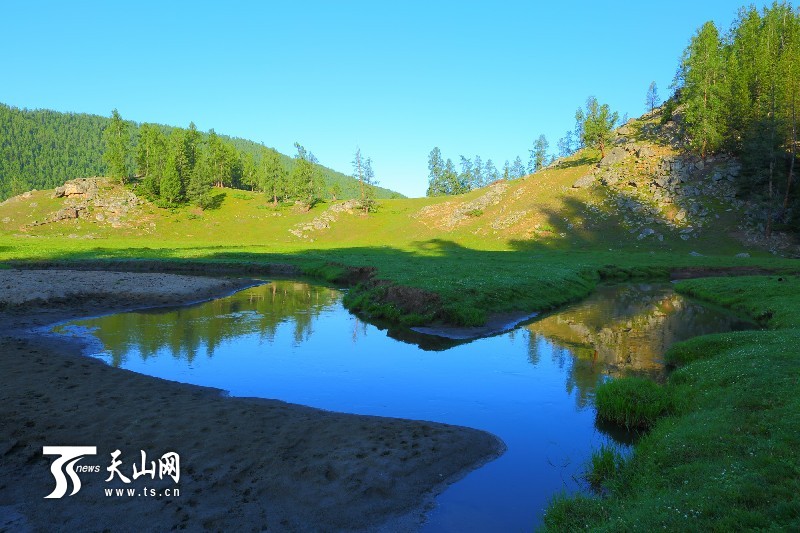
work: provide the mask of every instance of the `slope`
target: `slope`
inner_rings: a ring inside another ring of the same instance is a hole
[[[80,113],[65,113],[49,110],[34,110],[20,109],[0,103],[0,200],[30,189],[54,188],[70,179],[103,175],[107,168],[103,158],[104,145],[103,132],[110,120],[106,117]],[[358,182],[351,177],[321,165],[317,165],[325,181],[325,195],[338,183],[342,198],[355,198],[358,194]],[[249,140],[219,135],[234,145],[239,152],[252,154],[258,162],[261,157],[262,145]],[[128,122],[131,135],[130,143],[135,153],[140,124]],[[403,197],[399,193],[376,186],[376,196],[380,198]],[[288,155],[280,154],[282,165],[290,171],[295,162]],[[156,125],[167,133],[175,128],[170,126]],[[128,164],[129,168],[135,168],[132,154]]]

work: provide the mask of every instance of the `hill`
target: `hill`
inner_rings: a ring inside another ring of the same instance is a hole
[[[0,199],[4,199],[31,189],[46,189],[58,186],[71,179],[105,175],[108,167],[103,160],[104,143],[103,133],[111,118],[81,113],[64,113],[48,110],[27,110],[0,104]],[[325,181],[325,192],[329,197],[331,188],[338,184],[341,198],[355,198],[359,193],[358,182],[351,177],[321,165],[317,165]],[[220,135],[221,138],[231,142],[241,154],[250,154],[259,162],[264,146],[249,140]],[[134,154],[141,125],[128,121],[131,137],[130,141]],[[380,198],[403,197],[399,193],[376,186],[376,196]],[[280,154],[281,163],[288,172],[294,167],[293,159],[285,154]],[[176,128],[164,125],[155,125],[167,134]],[[128,162],[130,169],[135,167],[132,156]]]
[[[163,210],[137,196],[135,184],[129,191],[107,180],[98,180],[89,196],[76,192],[56,196],[50,191],[39,191],[10,199],[0,206],[0,229],[18,235],[64,238],[72,235],[85,239],[123,238],[144,244],[153,238],[186,246],[205,242],[231,246],[257,244],[288,250],[316,247],[368,246],[389,244],[407,248],[427,239],[444,239],[468,248],[505,250],[634,249],[685,252],[700,250],[735,254],[754,242],[758,225],[748,217],[748,203],[737,198],[734,183],[741,167],[735,158],[723,155],[703,160],[681,153],[671,141],[675,127],[673,121],[660,126],[660,110],[618,128],[614,145],[605,158],[587,148],[521,180],[502,180],[463,195],[432,198],[382,200],[378,213],[365,217],[349,202],[324,202],[310,211],[273,204],[262,194],[230,189],[215,189],[219,207],[203,211],[195,208]],[[96,198],[97,194],[113,197],[130,196],[125,212]],[[77,216],[64,218],[63,209],[78,207]],[[772,245],[790,251],[789,240]]]
[[[430,198],[380,200],[377,213],[364,214],[350,201],[325,201],[311,208],[271,202],[264,194],[215,187],[213,209],[191,207],[161,209],[138,194],[136,183],[125,187],[105,179],[77,180],[62,189],[29,192],[0,203],[0,258],[7,260],[119,259],[125,258],[236,263],[268,272],[272,263],[291,264],[312,275],[352,282],[370,280],[348,296],[350,308],[391,322],[422,323],[434,320],[459,324],[482,324],[491,313],[545,309],[588,294],[600,277],[665,276],[675,268],[792,268],[793,263],[770,258],[776,254],[797,255],[797,248],[788,236],[770,238],[767,251],[761,246],[758,206],[739,199],[733,186],[740,166],[731,156],[708,157],[704,162],[679,150],[678,110],[662,125],[660,109],[617,129],[613,147],[604,159],[593,149],[584,149],[522,179],[497,182],[462,195]]]

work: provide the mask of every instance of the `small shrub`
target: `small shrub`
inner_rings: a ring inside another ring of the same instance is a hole
[[[484,213],[484,211],[480,209],[474,209],[467,211],[465,214],[468,216],[475,218],[482,216]]]
[[[598,417],[609,422],[623,426],[628,429],[649,429],[660,418],[671,412],[673,404],[665,389],[653,381],[648,379],[635,377],[629,377],[618,379],[602,384],[597,390],[595,403]]]

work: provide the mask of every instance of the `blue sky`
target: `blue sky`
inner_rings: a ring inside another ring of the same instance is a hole
[[[292,155],[295,140],[310,149],[323,164],[349,174],[356,146],[373,159],[375,172],[381,184],[411,196],[423,196],[427,185],[427,155],[435,145],[457,163],[459,156],[491,158],[498,167],[520,155],[526,163],[534,139],[544,132],[554,151],[557,139],[574,126],[574,111],[590,94],[631,118],[643,113],[645,92],[652,80],[665,97],[681,54],[695,30],[708,19],[727,31],[741,3],[716,0],[631,3],[616,1],[501,2],[216,2],[4,2],[2,10],[0,102],[15,106],[108,115],[114,107],[128,120],[186,126],[192,120],[201,129],[252,139]]]

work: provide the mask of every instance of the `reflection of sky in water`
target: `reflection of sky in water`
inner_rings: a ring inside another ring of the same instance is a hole
[[[664,346],[678,339],[731,328],[731,316],[686,301],[663,286],[622,286],[602,289],[590,299],[511,332],[433,353],[392,339],[382,331],[353,317],[341,305],[339,291],[281,280],[219,300],[183,309],[123,314],[74,322],[67,330],[90,328],[111,363],[148,375],[224,389],[233,395],[271,398],[343,412],[430,420],[484,429],[501,437],[509,447],[505,455],[456,483],[438,498],[439,507],[431,513],[426,529],[458,531],[529,530],[537,524],[552,493],[579,489],[579,476],[592,450],[610,438],[595,428],[592,402],[595,386],[608,373],[652,370]]]

